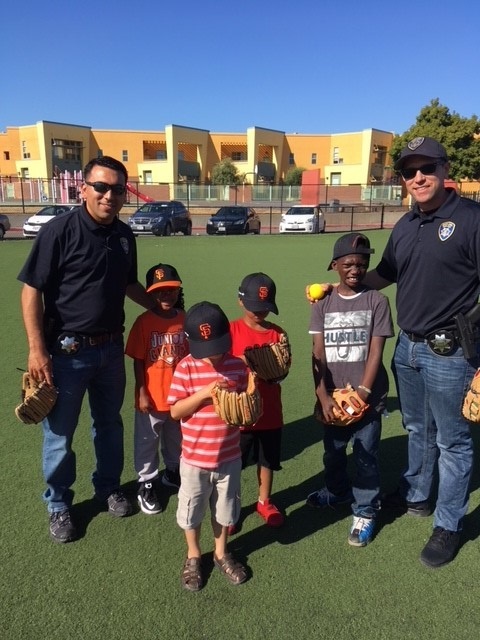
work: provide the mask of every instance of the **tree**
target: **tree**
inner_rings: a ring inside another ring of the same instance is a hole
[[[301,167],[291,167],[288,171],[285,177],[285,185],[302,185],[302,174],[305,169]]]
[[[480,180],[480,140],[478,136],[480,132],[480,122],[477,116],[473,115],[469,118],[461,117],[457,112],[452,112],[436,98],[431,101],[429,105],[422,108],[414,124],[410,129],[394,139],[390,153],[393,163],[398,159],[401,150],[412,139],[419,136],[427,136],[436,139],[446,148],[450,164],[449,177],[457,181],[462,179],[473,180]]]
[[[216,164],[212,169],[211,180],[212,184],[223,185],[237,185],[241,183],[241,178],[238,172],[236,165],[232,162],[230,158],[225,158],[225,159]]]

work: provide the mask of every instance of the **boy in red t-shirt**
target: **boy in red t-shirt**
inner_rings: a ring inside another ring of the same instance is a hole
[[[156,303],[154,308],[143,313],[134,322],[127,341],[125,353],[134,359],[135,389],[134,454],[135,469],[138,475],[139,487],[137,497],[142,512],[148,515],[158,514],[163,510],[159,494],[159,443],[166,469],[162,476],[162,483],[168,487],[178,488],[180,483],[179,462],[181,447],[181,433],[179,423],[171,417],[167,399],[174,370],[179,361],[188,353],[188,344],[184,334],[183,327],[185,317],[182,284],[179,274],[173,266],[161,263],[150,268],[146,275],[146,291]]]
[[[265,521],[268,526],[279,527],[284,523],[284,516],[271,500],[273,473],[281,469],[280,461],[283,420],[280,383],[268,383],[259,378],[258,386],[263,402],[263,415],[252,427],[241,427],[240,441],[242,453],[242,467],[246,467],[251,451],[257,466],[257,474],[259,491],[256,511]],[[278,342],[285,331],[277,325],[266,320],[270,311],[278,315],[278,309],[275,302],[276,288],[274,281],[265,273],[253,273],[244,278],[239,288],[238,296],[243,312],[242,317],[230,323],[230,330],[232,338],[232,354],[244,358],[244,348]],[[236,533],[235,527],[230,527],[230,534]]]
[[[248,370],[244,362],[231,354],[231,340],[228,319],[218,305],[207,302],[201,302],[188,309],[185,320],[185,333],[189,341],[190,353],[178,365],[174,374],[168,398],[172,417],[181,421],[182,437],[182,451],[180,463],[181,483],[178,498],[177,523],[184,530],[187,544],[187,556],[181,578],[183,587],[190,591],[199,591],[203,585],[200,542],[200,529],[208,507],[211,513],[211,520],[214,537],[214,563],[232,585],[241,584],[247,580],[246,568],[227,552],[228,527],[237,521],[240,511],[240,488],[241,458],[238,427],[227,425],[217,414],[213,406],[212,391],[216,385],[238,392],[246,391],[248,379]]]

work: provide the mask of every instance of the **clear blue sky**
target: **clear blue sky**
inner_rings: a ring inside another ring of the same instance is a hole
[[[435,98],[464,117],[480,114],[480,83],[478,77],[479,28],[477,0],[384,2],[369,0],[305,0],[269,2],[242,0],[238,2],[145,0],[102,0],[95,2],[7,0],[0,17],[0,129],[45,120],[85,125],[102,129],[159,130],[172,123],[220,132],[244,132],[248,127],[256,126],[301,133],[334,133],[374,128],[402,133],[412,125],[421,108]]]

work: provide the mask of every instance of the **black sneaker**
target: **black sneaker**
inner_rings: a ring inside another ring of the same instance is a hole
[[[162,512],[162,507],[155,486],[155,482],[153,480],[139,483],[139,488],[137,498],[141,511],[148,515],[154,515]]]
[[[428,501],[412,502],[408,502],[400,493],[399,488],[391,494],[383,494],[381,498],[381,505],[383,508],[399,510],[411,516],[420,517],[426,517],[431,515],[432,511]]]
[[[130,502],[121,490],[114,490],[108,497],[103,499],[96,495],[96,499],[106,505],[110,514],[115,517],[125,517],[131,515],[133,512],[133,508]]]
[[[421,553],[420,560],[423,564],[431,568],[438,568],[447,564],[454,559],[460,543],[460,533],[449,531],[440,527],[435,527],[431,536]]]
[[[181,481],[179,471],[178,469],[173,470],[169,469],[165,469],[162,478],[162,482],[165,486],[173,488],[179,489]]]
[[[77,531],[71,519],[69,510],[67,509],[61,511],[53,512],[49,514],[50,526],[49,524],[50,536],[55,542],[62,543],[67,543],[76,540],[78,536]]]

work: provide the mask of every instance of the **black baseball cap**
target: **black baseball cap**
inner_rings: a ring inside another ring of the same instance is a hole
[[[328,266],[328,270],[332,270],[332,262],[337,259],[347,255],[354,254],[370,255],[374,253],[374,249],[370,247],[370,242],[367,236],[359,233],[351,233],[340,237],[335,243],[334,247],[332,260]]]
[[[179,287],[183,284],[176,269],[172,265],[160,263],[149,269],[146,275],[146,292],[148,293],[162,287]]]
[[[221,308],[216,304],[205,301],[202,301],[192,306],[187,312],[185,317],[184,330],[189,342],[190,353],[195,358],[199,359],[230,352],[232,345],[229,320]]]
[[[263,273],[259,272],[248,275],[242,281],[239,288],[238,295],[244,306],[247,310],[252,312],[265,311],[272,312],[278,315],[278,309],[275,302],[276,290],[276,286],[274,282],[270,277]]]
[[[439,142],[432,138],[428,137],[416,137],[408,143],[406,147],[402,150],[399,158],[394,165],[394,169],[397,171],[401,170],[406,159],[412,156],[423,156],[434,159],[447,161],[448,159],[446,149]]]

